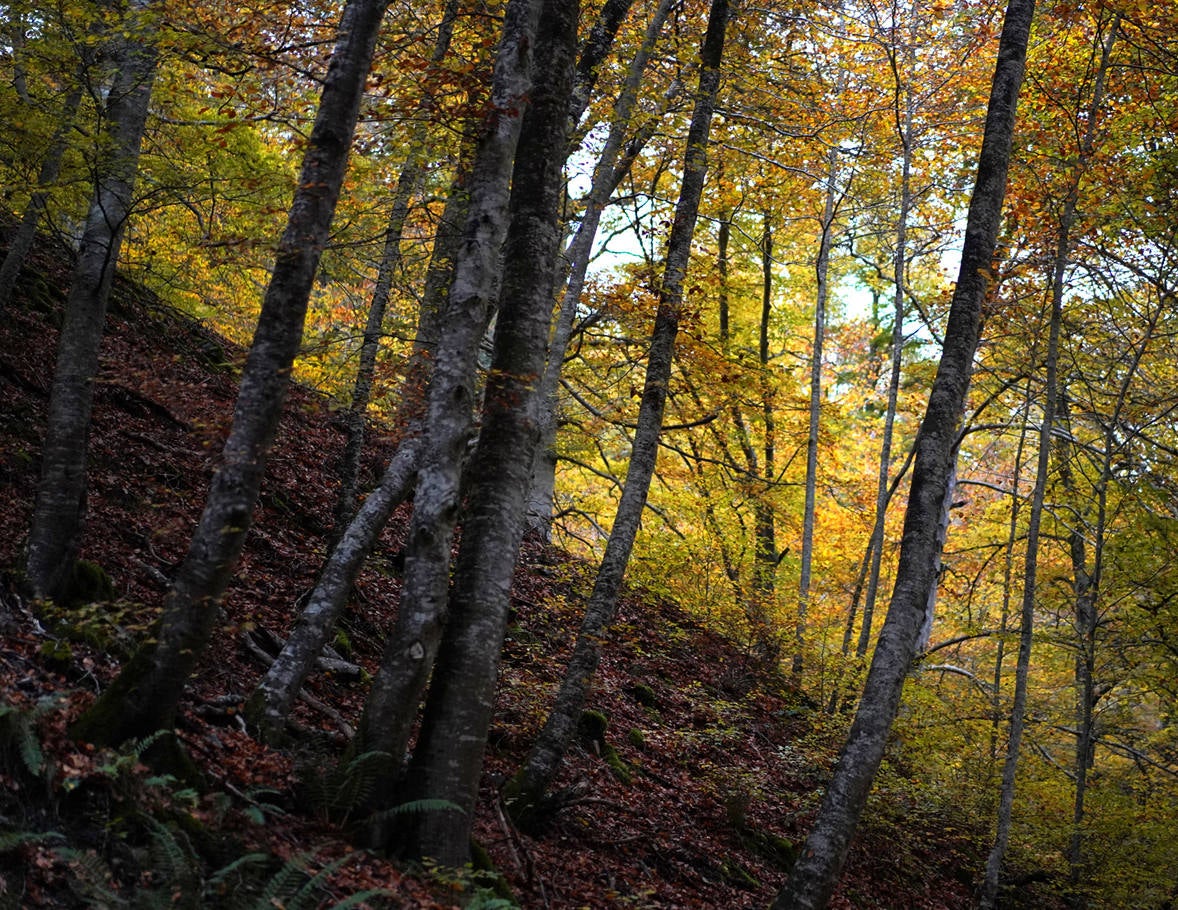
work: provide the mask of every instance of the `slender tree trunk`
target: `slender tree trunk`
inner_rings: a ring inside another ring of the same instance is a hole
[[[568,100],[571,92],[579,10],[577,0],[546,0],[536,35],[536,68],[546,76],[534,89],[516,155],[501,301],[479,439],[470,470],[470,494],[454,576],[450,616],[430,686],[420,734],[409,771],[407,799],[442,799],[457,805],[461,811],[418,813],[398,828],[408,828],[404,853],[415,858],[431,857],[447,866],[459,867],[468,862],[471,826],[493,707],[500,654],[506,628],[512,578],[525,523],[525,504],[537,436],[538,382],[544,367],[560,238],[558,213],[563,191],[562,173],[568,141]]]
[[[397,423],[402,429],[401,439],[379,483],[367,497],[327,559],[305,607],[279,655],[256,686],[245,707],[246,719],[264,742],[278,743],[283,740],[287,718],[306,678],[327,641],[366,560],[393,511],[411,494],[421,459],[425,394],[431,378],[435,350],[443,328],[445,303],[467,213],[467,162],[461,161],[436,232],[422,300],[414,346],[401,387]]]
[[[996,905],[1000,875],[1009,838],[1020,743],[1023,729],[1036,590],[1035,586],[1039,536],[1058,390],[1058,349],[1064,297],[1080,183],[1092,149],[1096,117],[1103,100],[1103,86],[1118,25],[1116,19],[1102,50],[1101,61],[1087,115],[1088,128],[1081,145],[1061,214],[1051,282],[1051,316],[1047,354],[1043,425],[1040,430],[1038,464],[1029,520],[1019,650],[1007,752],[999,803],[995,839],[988,859],[979,898],[980,910],[992,910]],[[1082,852],[1078,837],[1083,816],[1083,789],[1089,757],[1088,730],[1082,727],[1078,738],[1077,759],[1077,818],[1068,860],[1077,885]],[[1088,628],[1088,613],[1092,614],[1091,628],[1095,630],[1095,591],[1082,574],[1076,574],[1077,627]],[[1085,650],[1086,636],[1081,632],[1081,648],[1077,656],[1077,681],[1082,703],[1079,714],[1089,711],[1092,680]],[[1081,557],[1079,573],[1083,573],[1083,543],[1078,552],[1073,539],[1072,555]]]
[[[77,556],[85,509],[88,441],[94,386],[108,302],[125,226],[130,210],[158,56],[148,0],[135,0],[128,6],[127,17],[120,27],[126,34],[117,44],[115,71],[103,116],[104,145],[97,160],[95,188],[70,285],[58,347],[36,503],[30,530],[26,568],[27,583],[35,598],[59,597],[72,573]],[[41,207],[31,202],[28,215],[40,216]]]
[[[366,418],[384,326],[385,315],[394,279],[403,262],[401,243],[412,197],[419,191],[424,173],[426,141],[435,100],[428,89],[416,107],[415,125],[408,140],[408,153],[400,171],[390,207],[382,254],[359,354],[359,361],[350,404],[344,415],[345,445],[339,468],[340,485],[333,517],[333,528],[329,540],[329,552],[344,533],[355,511],[358,478],[365,434]],[[430,61],[431,66],[439,65],[448,53],[459,8],[459,0],[448,0],[438,31]]]
[[[835,887],[898,710],[903,683],[912,659],[934,577],[937,517],[943,505],[981,328],[983,308],[989,286],[1006,184],[1016,110],[1034,7],[1033,0],[1011,0],[1006,12],[974,191],[969,208],[959,277],[952,300],[942,356],[916,443],[917,452],[892,600],[878,640],[864,692],[851,729],[813,829],[785,887],[772,905],[778,910],[815,910],[826,906]]]
[[[756,598],[754,617],[754,639],[762,659],[775,662],[778,658],[779,642],[772,628],[772,619],[776,594],[776,572],[778,564],[775,511],[770,494],[775,485],[776,461],[775,392],[771,371],[770,340],[773,282],[773,246],[770,216],[765,212],[760,246],[762,273],[762,303],[759,326],[758,363],[763,431],[762,488],[754,503],[754,529],[755,539],[753,585]]]
[[[838,196],[837,186],[839,149],[832,146],[828,154],[827,183],[818,253],[815,267],[817,284],[813,343],[810,368],[810,388],[804,509],[794,653],[791,672],[795,684],[800,684],[803,667],[811,584],[813,548],[816,516],[816,498],[819,438],[822,394],[822,375],[830,253],[833,241],[833,226]]]
[[[60,119],[38,176],[37,186],[27,203],[19,226],[10,242],[3,262],[0,266],[0,312],[10,303],[18,277],[35,240],[37,229],[48,204],[52,187],[57,182],[69,143],[69,135],[73,131],[83,92],[82,85],[83,73],[78,72],[75,83],[68,93],[59,115]]]
[[[535,454],[528,509],[529,527],[547,541],[550,534],[555,493],[556,445],[559,411],[558,385],[597,232],[605,206],[634,158],[628,154],[624,167],[618,167],[645,69],[674,0],[660,0],[646,31],[643,42],[631,63],[623,88],[614,106],[609,132],[595,168],[580,225],[565,254],[570,269],[549,348],[548,360],[541,381],[540,441]]]
[[[298,184],[241,381],[231,429],[199,523],[150,640],[142,645],[114,682],[74,727],[75,736],[97,742],[114,743],[171,727],[183,688],[214,630],[220,600],[244,543],[287,391],[291,367],[301,342],[309,295],[341,189],[364,88],[387,3],[383,0],[349,0],[345,7]]]
[[[489,320],[500,273],[502,247],[507,228],[510,178],[531,79],[531,59],[541,0],[512,0],[507,8],[493,79],[490,113],[479,143],[471,175],[469,211],[451,288],[444,335],[439,340],[433,378],[428,394],[423,460],[418,474],[413,517],[406,546],[406,568],[397,620],[367,702],[360,730],[360,748],[388,753],[399,763],[406,749],[419,704],[433,667],[446,617],[451,548],[459,505],[459,489],[467,445],[473,434],[478,350]]]
[[[700,82],[688,135],[680,195],[668,243],[665,269],[648,357],[646,376],[624,489],[570,663],[548,719],[523,766],[507,788],[509,811],[522,822],[534,817],[566,751],[581,712],[592,676],[600,659],[600,639],[606,627],[610,624],[653,474],[671,370],[674,345],[682,309],[683,285],[706,171],[708,139],[719,81],[725,31],[729,16],[728,0],[712,0],[707,30],[701,50]]]
[[[1011,505],[1007,537],[1004,548],[1002,594],[991,697],[990,763],[995,766],[998,755],[998,745],[1001,721],[1002,685],[1006,652],[1006,641],[1009,630],[1014,586],[1014,552],[1020,533],[1019,525],[1022,512],[1022,499],[1021,484],[1026,444],[1029,428],[1027,415],[1032,401],[1031,380],[1028,379],[1024,402],[1024,415],[1021,422],[1012,471]]]
[[[856,650],[858,658],[865,657],[870,644],[876,599],[878,595],[885,535],[888,500],[888,487],[895,422],[899,393],[905,337],[904,333],[908,222],[912,204],[911,173],[913,136],[914,98],[910,85],[897,83],[897,129],[902,151],[902,166],[900,190],[900,205],[896,225],[896,245],[893,261],[893,316],[891,357],[887,401],[879,461],[875,516],[870,542],[870,564],[865,593],[861,627]],[[915,42],[910,39],[907,49],[908,72],[912,70],[915,54]],[[899,98],[903,98],[903,113],[901,119],[899,108]],[[915,16],[915,8],[909,14]]]

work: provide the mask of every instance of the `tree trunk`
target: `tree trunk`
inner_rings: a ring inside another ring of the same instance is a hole
[[[773,904],[775,910],[815,910],[826,906],[836,884],[898,710],[903,682],[912,660],[934,574],[937,518],[943,505],[975,354],[980,336],[983,307],[989,285],[1006,184],[1018,94],[1022,82],[1034,0],[1011,0],[1006,12],[975,185],[969,208],[959,277],[952,300],[942,356],[916,443],[917,452],[892,600],[878,640],[864,692],[851,729],[813,829],[787,883]]]
[[[74,122],[81,102],[84,73],[80,71],[63,104],[58,125],[38,175],[37,187],[26,204],[20,224],[13,236],[0,269],[0,312],[10,303],[18,277],[35,240],[37,229],[49,200],[51,189],[58,179],[65,154],[69,147],[69,135],[74,129]]]
[[[517,149],[501,301],[497,319],[494,354],[485,397],[481,432],[470,470],[470,493],[450,599],[451,613],[432,678],[420,735],[409,771],[407,799],[444,799],[462,810],[418,813],[399,825],[407,839],[400,852],[414,858],[431,857],[446,866],[459,867],[469,862],[469,842],[486,741],[491,721],[500,654],[506,629],[511,582],[525,523],[525,504],[537,436],[538,382],[544,366],[553,305],[553,289],[560,238],[558,215],[563,192],[563,168],[568,140],[568,101],[572,87],[579,5],[571,0],[546,0],[536,35],[536,69],[546,77],[534,90]]]
[[[832,145],[828,154],[827,183],[818,253],[815,267],[817,287],[814,322],[814,332],[810,368],[809,416],[803,522],[794,652],[791,673],[795,685],[800,685],[804,664],[807,618],[810,597],[813,545],[816,516],[816,497],[819,437],[822,394],[822,375],[829,265],[833,236],[833,225],[838,199],[837,189],[839,148]]]
[[[913,134],[914,96],[910,86],[897,83],[897,108],[900,96],[904,99],[902,121],[897,110],[897,129],[902,151],[902,166],[900,192],[900,205],[896,225],[896,246],[893,261],[893,281],[894,285],[891,357],[887,401],[879,461],[874,522],[870,542],[870,563],[864,598],[861,628],[856,650],[857,657],[864,658],[870,643],[881,570],[889,496],[888,489],[894,429],[899,393],[903,359],[906,280],[908,222],[912,204],[911,175]],[[906,49],[908,72],[912,71],[915,55],[915,42],[910,39]]]
[[[1045,380],[1043,421],[1039,436],[1039,455],[1028,526],[1019,652],[1016,667],[1015,689],[994,842],[987,863],[979,898],[980,910],[991,910],[996,906],[1000,875],[1009,838],[1020,744],[1025,720],[1025,707],[1035,603],[1038,544],[1058,392],[1058,349],[1064,297],[1080,183],[1093,143],[1095,123],[1103,98],[1103,86],[1117,29],[1116,19],[1102,50],[1102,55],[1087,116],[1088,127],[1080,145],[1079,153],[1060,215],[1059,232],[1054,259],[1051,287],[1051,310]],[[1095,586],[1084,571],[1083,542],[1077,543],[1073,533],[1072,550],[1076,590],[1077,624],[1081,646],[1076,657],[1076,677],[1081,703],[1079,710],[1080,719],[1090,721],[1079,730],[1077,756],[1076,819],[1068,856],[1077,889],[1082,852],[1079,836],[1088,763],[1092,682],[1092,664],[1087,660],[1088,629],[1095,631]]]
[[[474,431],[478,348],[487,326],[499,278],[502,247],[507,228],[510,177],[530,85],[531,59],[541,0],[512,0],[507,8],[494,74],[490,110],[472,169],[468,217],[450,291],[446,329],[438,344],[434,375],[428,393],[426,425],[422,465],[418,473],[413,516],[406,546],[406,568],[397,620],[372,687],[359,732],[361,749],[386,752],[400,763],[436,656],[446,615],[451,549],[459,505],[459,490],[467,446]]]
[[[580,225],[565,254],[570,270],[549,349],[548,359],[541,381],[540,439],[535,453],[528,508],[529,527],[547,541],[550,534],[555,493],[556,445],[559,410],[558,385],[601,216],[610,196],[626,172],[618,166],[636,102],[642,77],[673,0],[661,0],[645,32],[644,40],[630,65],[623,88],[614,106],[609,132],[595,168]],[[633,157],[628,155],[626,170]]]
[[[762,294],[758,352],[760,394],[764,437],[763,442],[762,489],[754,501],[754,532],[755,536],[753,586],[756,600],[753,611],[753,640],[761,658],[768,664],[778,659],[779,642],[772,623],[776,593],[776,572],[778,564],[775,511],[769,496],[776,479],[775,389],[770,370],[770,329],[773,279],[772,234],[769,213],[764,213],[761,242]]]
[[[104,143],[97,162],[95,188],[70,285],[58,347],[36,503],[30,530],[26,567],[27,583],[34,597],[45,598],[59,597],[71,576],[77,556],[85,508],[88,440],[94,387],[107,308],[126,220],[129,216],[157,61],[154,31],[147,21],[148,0],[133,0],[120,27],[125,34],[115,52],[117,69],[109,90],[103,118]],[[41,207],[31,202],[27,216],[40,216]]]
[[[688,133],[681,190],[668,242],[666,263],[649,351],[646,375],[624,490],[573,653],[553,709],[524,765],[509,784],[507,794],[510,813],[525,823],[536,813],[564,755],[580,717],[590,681],[600,659],[600,638],[614,616],[617,599],[654,472],[683,298],[683,285],[706,171],[708,137],[718,88],[725,31],[729,16],[728,0],[712,0],[708,25],[702,47],[699,88]]]
[[[217,622],[218,604],[245,541],[269,452],[281,415],[293,361],[300,345],[310,291],[341,189],[364,88],[387,3],[383,0],[350,0],[345,7],[298,184],[241,381],[231,430],[222,454],[222,462],[211,483],[204,511],[150,640],[142,645],[115,681],[74,727],[75,736],[97,742],[114,743],[171,727],[182,691]]]
[[[345,531],[355,512],[358,479],[365,434],[366,418],[383,331],[385,315],[395,275],[402,266],[401,242],[411,199],[419,190],[424,173],[426,139],[430,123],[429,116],[436,103],[428,89],[417,105],[415,124],[408,141],[408,153],[400,172],[390,208],[382,253],[360,350],[351,403],[344,415],[346,438],[339,469],[340,488],[337,497],[328,549],[332,549]],[[448,52],[458,14],[459,0],[448,0],[439,28],[430,62],[434,67],[441,63]]]
[[[261,740],[275,744],[283,741],[286,720],[304,682],[324,646],[366,560],[393,511],[411,494],[421,458],[425,392],[431,379],[434,354],[442,328],[446,297],[467,211],[466,162],[460,163],[436,232],[422,300],[414,346],[401,387],[397,423],[402,429],[401,439],[376,489],[370,493],[331,551],[307,603],[283,648],[246,702],[245,716]]]

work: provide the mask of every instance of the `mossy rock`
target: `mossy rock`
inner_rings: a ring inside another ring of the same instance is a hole
[[[621,757],[613,746],[606,744],[602,748],[601,756],[616,779],[627,786],[633,782],[633,769]]]
[[[640,729],[634,728],[627,733],[627,740],[631,745],[640,750],[645,749],[646,743],[644,734]]]

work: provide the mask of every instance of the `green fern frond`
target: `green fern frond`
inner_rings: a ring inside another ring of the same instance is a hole
[[[389,809],[373,813],[371,820],[375,822],[388,820],[397,817],[411,814],[446,811],[452,811],[463,812],[462,808],[452,801],[436,798],[426,798],[404,802]]]
[[[21,831],[14,831],[10,832],[0,832],[0,854],[10,852],[26,845],[37,844],[56,839],[64,840],[64,836],[56,831],[41,832]]]

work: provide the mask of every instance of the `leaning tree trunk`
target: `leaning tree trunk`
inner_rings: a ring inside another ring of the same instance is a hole
[[[33,596],[40,598],[60,597],[72,573],[77,555],[85,508],[87,450],[94,386],[107,307],[126,221],[130,213],[140,151],[158,59],[148,0],[135,0],[129,5],[127,21],[118,27],[125,33],[115,52],[116,73],[108,92],[104,116],[104,143],[98,154],[94,196],[89,209],[65,307],[50,401],[37,498],[30,530],[26,567],[27,583]],[[40,215],[40,206],[30,202],[29,215]]]
[[[0,311],[6,308],[11,300],[19,274],[33,245],[40,222],[48,204],[53,185],[57,182],[69,144],[69,135],[75,128],[75,120],[82,98],[85,73],[80,69],[59,113],[59,122],[38,175],[37,187],[28,200],[20,224],[13,236],[0,269]]]
[[[461,161],[435,235],[419,316],[415,341],[401,386],[397,422],[401,430],[400,440],[377,487],[369,493],[327,558],[310,596],[282,650],[261,679],[245,705],[245,717],[262,741],[277,744],[283,740],[287,718],[306,678],[327,641],[360,572],[393,511],[411,495],[421,458],[425,391],[429,385],[436,346],[442,330],[446,298],[467,211],[467,161]]]
[[[543,83],[537,85],[523,127],[512,178],[511,219],[505,250],[505,268],[495,336],[495,348],[484,401],[482,427],[470,471],[470,490],[451,596],[451,614],[432,678],[420,734],[408,774],[407,799],[443,799],[459,807],[459,811],[417,813],[398,825],[401,853],[414,858],[431,857],[446,866],[459,867],[468,862],[471,827],[493,708],[500,653],[506,629],[511,583],[525,522],[525,505],[537,432],[538,378],[543,370],[553,305],[553,287],[560,241],[558,214],[563,188],[562,173],[568,139],[568,99],[571,91],[579,9],[576,0],[546,0],[535,42],[537,71],[546,74]]]
[[[1019,89],[1021,85],[1035,0],[1011,0],[1006,12],[974,190],[969,209],[959,277],[951,304],[943,352],[917,439],[917,452],[892,599],[881,631],[858,710],[814,826],[786,885],[773,904],[775,910],[815,910],[826,906],[835,887],[898,710],[903,683],[915,652],[930,591],[935,582],[936,529],[953,466],[953,457],[981,328],[983,308],[989,286],[1005,191]]]
[[[408,152],[401,168],[389,210],[382,253],[362,340],[351,402],[344,415],[345,444],[338,471],[340,484],[335,507],[329,549],[333,549],[347,528],[355,512],[361,457],[364,445],[366,421],[387,308],[395,275],[401,269],[403,261],[401,245],[411,199],[419,190],[425,170],[426,139],[436,102],[432,92],[428,90],[419,102],[414,115],[415,125],[408,140]],[[430,66],[438,66],[448,53],[460,0],[448,0],[430,59]]]
[[[540,440],[535,452],[528,507],[529,527],[547,541],[550,534],[555,493],[556,449],[559,409],[558,384],[585,281],[593,246],[604,209],[625,172],[618,166],[645,69],[674,0],[661,0],[648,25],[643,41],[630,65],[624,85],[614,106],[607,138],[595,166],[580,225],[565,254],[570,269],[551,339],[546,367],[541,378]],[[580,86],[574,89],[574,100],[580,97]],[[628,153],[626,168],[633,159]]]
[[[708,25],[702,46],[699,87],[688,133],[681,189],[668,243],[665,268],[649,351],[646,376],[625,484],[621,500],[570,662],[553,708],[525,763],[507,787],[508,810],[521,822],[534,818],[556,773],[576,727],[593,673],[600,659],[600,638],[615,614],[617,599],[645,503],[655,466],[672,365],[673,350],[682,311],[684,279],[707,166],[707,145],[720,77],[720,66],[729,11],[728,0],[712,0]]]
[[[478,349],[489,319],[500,274],[502,246],[507,228],[511,172],[531,82],[531,57],[541,0],[512,0],[507,7],[493,78],[490,111],[471,172],[469,212],[451,286],[445,331],[439,342],[427,404],[423,461],[417,477],[413,516],[406,546],[406,567],[397,619],[371,690],[359,731],[359,749],[389,753],[399,763],[406,749],[419,704],[434,664],[446,615],[451,549],[459,504],[459,489],[466,450],[474,429]]]
[[[338,34],[296,190],[242,378],[231,429],[222,454],[222,463],[212,479],[204,511],[149,641],[143,644],[113,683],[74,727],[75,736],[97,742],[114,743],[172,726],[181,693],[216,624],[218,604],[245,542],[270,448],[279,423],[293,361],[300,345],[310,292],[341,189],[362,98],[387,0],[349,0],[343,11]]]

